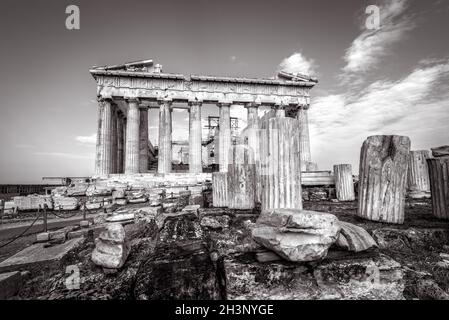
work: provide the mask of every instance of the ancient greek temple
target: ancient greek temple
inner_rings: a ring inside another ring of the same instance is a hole
[[[307,114],[310,103],[309,91],[318,82],[314,78],[280,72],[276,78],[264,79],[206,76],[197,75],[185,76],[180,74],[164,73],[160,64],[154,64],[152,59],[112,66],[94,67],[89,71],[97,82],[98,110],[98,123],[95,170],[97,175],[120,174],[132,174],[148,172],[149,151],[150,146],[148,134],[148,109],[155,108],[159,109],[158,174],[169,174],[172,169],[172,114],[173,108],[187,109],[189,113],[189,135],[188,139],[189,173],[202,173],[202,138],[201,109],[213,105],[219,106],[219,129],[217,145],[218,159],[220,171],[226,171],[229,150],[231,146],[231,127],[230,108],[234,105],[244,106],[247,110],[248,127],[258,128],[258,107],[269,106],[276,117],[295,117],[301,121],[301,168],[304,172],[311,163],[308,118]]]

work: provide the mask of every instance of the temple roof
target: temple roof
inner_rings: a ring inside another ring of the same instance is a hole
[[[137,77],[150,78],[177,79],[175,80],[196,81],[221,82],[227,82],[253,84],[263,84],[295,86],[303,86],[312,87],[319,81],[315,78],[300,74],[295,74],[284,71],[279,71],[276,78],[257,78],[235,77],[216,76],[196,75],[185,76],[181,74],[165,73],[162,72],[162,66],[159,64],[154,65],[153,60],[140,60],[119,65],[105,66],[100,67],[95,66],[89,71],[93,76],[97,75]]]

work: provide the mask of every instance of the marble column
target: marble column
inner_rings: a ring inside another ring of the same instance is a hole
[[[111,173],[118,173],[118,119],[118,107],[115,103],[112,106],[112,124],[111,145]]]
[[[309,106],[303,106],[298,110],[297,117],[300,123],[300,147],[301,167],[301,171],[303,172],[307,171],[307,166],[311,163],[310,140],[309,134],[308,111]]]
[[[139,103],[138,99],[133,98],[127,99],[128,107],[127,115],[126,138],[126,152],[125,157],[126,161],[125,172],[127,174],[132,174],[139,173],[139,150],[140,152],[139,143],[140,134],[139,130],[140,118]]]
[[[139,150],[140,148],[139,155],[139,172],[142,173],[148,172],[149,153],[148,122],[148,108],[146,107],[140,109],[140,125],[139,136],[140,134],[139,143],[140,143]]]
[[[219,172],[228,172],[229,152],[231,145],[231,128],[230,109],[231,103],[219,103],[219,154]]]
[[[189,110],[189,173],[202,173],[202,141],[201,118],[201,102],[194,101],[196,102],[189,102],[190,109]]]
[[[244,105],[247,109],[247,128],[241,133],[245,138],[246,142],[245,142],[252,151],[254,160],[255,168],[255,198],[256,202],[261,202],[261,181],[260,174],[261,170],[260,147],[260,126],[258,114],[258,110],[259,104],[253,103],[248,103]]]
[[[113,171],[111,167],[112,161],[111,155],[112,147],[112,103],[111,99],[104,99],[102,98],[98,100],[99,103],[98,122],[96,160],[96,166],[95,170],[96,174],[101,175],[109,174]]]
[[[274,107],[275,113],[275,117],[278,118],[284,118],[285,116],[285,106],[281,105],[277,105]]]
[[[172,166],[172,100],[164,100],[159,102],[160,106],[159,113],[159,140],[158,163],[158,174],[167,174],[171,172]]]
[[[253,103],[247,103],[245,106],[247,110],[247,126],[250,128],[258,128],[259,126],[258,107],[260,105]]]
[[[124,173],[124,151],[125,153],[124,145],[125,147],[124,140],[124,132],[125,128],[124,121],[124,117],[122,113],[119,113],[117,120],[117,173]]]

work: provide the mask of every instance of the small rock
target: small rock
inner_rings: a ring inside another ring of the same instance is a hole
[[[106,222],[121,222],[134,220],[135,216],[134,213],[121,213],[117,214],[114,214],[106,218]]]
[[[81,220],[79,226],[80,224],[80,227],[84,228],[88,228],[90,223],[89,222],[88,220]]]
[[[50,236],[49,232],[42,232],[44,233],[40,233],[36,235],[36,242],[46,242],[50,240]]]
[[[198,215],[198,210],[200,209],[200,205],[189,205],[185,206],[182,210],[184,212],[191,212],[197,215]]]

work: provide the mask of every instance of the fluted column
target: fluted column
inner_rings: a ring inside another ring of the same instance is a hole
[[[158,163],[158,173],[162,174],[166,174],[171,172],[172,166],[172,100],[160,100],[159,119],[159,140]]]
[[[274,109],[275,111],[275,117],[278,118],[284,118],[285,116],[285,106],[281,105],[275,105]]]
[[[110,174],[112,170],[111,165],[111,161],[112,141],[111,137],[112,133],[112,101],[109,99],[105,99],[101,98],[98,100],[99,104],[98,120],[97,143],[96,162],[96,166],[95,173],[101,175],[106,174]]]
[[[300,147],[301,167],[301,171],[307,171],[307,166],[311,163],[310,140],[309,132],[308,113],[308,106],[303,106],[298,110],[297,117],[300,123]]]
[[[355,196],[354,185],[352,173],[352,166],[349,164],[342,164],[338,165],[334,165],[334,172],[336,192],[336,196],[339,201],[355,201]]]
[[[124,133],[125,127],[124,122],[124,118],[122,113],[119,113],[119,114],[117,118],[117,173],[124,173],[124,151],[125,153],[124,145],[125,147],[124,138]]]
[[[189,110],[189,173],[202,173],[202,147],[201,114],[201,102],[196,101],[194,102],[189,102],[190,109]]]
[[[296,119],[284,117],[276,118],[269,119],[264,125],[264,129],[261,135],[261,144],[266,151],[266,158],[262,167],[262,210],[281,209],[302,209],[301,174],[300,170],[299,143],[299,124]]]
[[[430,150],[421,150],[419,151],[410,151],[408,173],[407,186],[408,192],[408,196],[412,198],[421,198],[430,197],[430,186],[429,171],[427,161],[427,159],[432,158]]]
[[[112,124],[111,145],[111,173],[118,173],[118,165],[117,161],[118,149],[118,108],[116,104],[112,104]]]
[[[139,147],[140,151],[139,152],[139,172],[144,173],[148,171],[149,152],[149,148],[148,144],[149,140],[148,135],[148,108],[146,107],[140,109],[140,124],[139,137],[140,135],[139,142],[140,146]]]
[[[218,103],[219,109],[219,172],[227,172],[228,168],[229,155],[229,151],[231,146],[231,128],[230,109],[231,103]]]
[[[139,173],[139,141],[140,135],[139,128],[140,120],[139,101],[136,99],[130,98],[132,99],[127,99],[128,104],[126,134],[126,153],[125,157],[126,161],[125,173],[130,174]]]
[[[259,104],[253,103],[248,103],[244,106],[247,108],[247,127],[243,133],[246,139],[246,143],[251,149],[254,156],[255,172],[255,198],[256,202],[261,202],[261,181],[260,174],[261,170],[260,139],[260,126],[258,114],[258,110]]]
[[[439,157],[427,159],[429,171],[431,191],[432,205],[432,211],[434,216],[440,219],[444,219],[449,220],[449,156],[442,156],[444,157]]]

